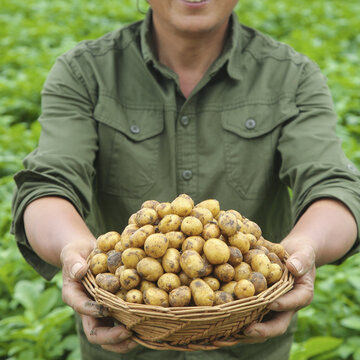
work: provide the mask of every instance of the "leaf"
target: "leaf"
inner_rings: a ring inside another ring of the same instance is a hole
[[[304,344],[304,354],[306,355],[306,359],[310,358],[310,357],[324,353],[331,350],[335,349],[342,344],[343,340],[334,337],[322,336],[324,337],[320,336],[319,337],[315,337],[311,338],[307,341]]]
[[[341,325],[347,328],[355,330],[360,330],[360,316],[353,316],[351,317],[345,318],[340,321]]]
[[[18,301],[25,309],[32,311],[34,310],[38,296],[43,289],[43,283],[37,282],[36,283],[25,280],[21,280],[16,284],[15,288],[14,299]]]
[[[35,311],[39,318],[43,317],[44,316],[52,310],[52,309],[58,301],[61,296],[60,292],[59,291],[56,287],[51,287],[44,291],[40,296],[37,301],[36,307]]]

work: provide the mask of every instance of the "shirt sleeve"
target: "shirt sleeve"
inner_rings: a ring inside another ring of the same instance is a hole
[[[339,200],[346,205],[353,215],[357,223],[358,235],[355,245],[339,262],[344,260],[354,253],[359,251],[360,200],[360,179],[359,172],[342,151],[340,139],[336,136],[336,117],[330,92],[325,78],[314,63],[310,62],[304,66],[301,80],[298,86],[295,101],[300,113],[283,127],[278,148],[282,160],[280,172],[280,178],[292,189],[293,213],[295,222],[311,203],[321,198],[330,198]]]
[[[23,220],[23,214],[27,205],[36,199],[46,196],[58,196],[66,199],[73,204],[84,220],[89,212],[92,194],[92,187],[95,173],[94,164],[98,145],[96,124],[92,117],[93,107],[90,94],[87,88],[86,83],[74,62],[62,55],[57,61],[46,79],[42,93],[42,113],[39,119],[42,127],[38,148],[24,159],[24,170],[17,173],[14,177],[16,185],[12,206],[12,212],[13,218],[11,231],[15,236],[19,249],[30,265],[41,275],[47,279],[51,279],[58,269],[42,260],[32,249],[26,237]]]

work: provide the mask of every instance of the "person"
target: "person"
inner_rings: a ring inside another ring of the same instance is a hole
[[[41,133],[38,148],[24,160],[25,169],[14,176],[17,187],[13,202],[13,231],[22,254],[41,275],[49,280],[61,267],[63,276],[63,300],[76,311],[83,359],[156,359],[161,358],[188,359],[288,359],[296,318],[294,314],[312,301],[316,266],[342,260],[358,250],[359,202],[360,177],[357,169],[344,155],[335,132],[336,116],[327,84],[317,65],[305,56],[254,29],[241,25],[233,12],[238,0],[149,0],[150,9],[144,19],[93,41],[84,41],[58,59],[49,74],[42,93]],[[205,352],[157,351],[142,347],[131,339],[131,332],[120,324],[114,326],[106,309],[89,298],[80,282],[87,269],[86,259],[93,248],[97,236],[110,230],[122,231],[129,217],[146,200],[170,201],[181,193],[188,193],[196,202],[210,198],[217,198],[224,209],[235,209],[260,225],[266,239],[283,244],[290,255],[286,265],[296,278],[294,288],[270,305],[272,315],[263,322],[250,324],[244,331],[246,338],[238,345]]]

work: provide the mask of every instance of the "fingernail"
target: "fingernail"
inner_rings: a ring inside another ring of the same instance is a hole
[[[292,258],[294,259],[290,259],[289,261],[293,267],[294,267],[298,274],[301,274],[303,270],[303,266],[301,262],[296,258]]]
[[[76,279],[77,278],[76,276],[78,272],[82,267],[83,266],[82,263],[78,262],[74,264],[71,269],[71,274],[70,274],[72,278]]]
[[[252,337],[259,337],[260,335],[260,334],[257,330],[253,329],[252,330],[246,331],[243,333],[247,336]]]
[[[278,302],[274,302],[269,305],[269,309],[275,311],[279,308],[279,304]]]

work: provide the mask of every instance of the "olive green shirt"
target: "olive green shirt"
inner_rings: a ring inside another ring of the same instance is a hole
[[[122,231],[130,215],[138,210],[144,200],[172,201],[179,193],[187,193],[197,202],[210,198],[218,199],[223,209],[235,209],[261,226],[265,238],[277,242],[285,236],[310,203],[323,197],[338,199],[347,205],[360,225],[360,179],[358,169],[345,157],[335,133],[336,117],[326,80],[317,66],[305,56],[253,29],[239,24],[236,16],[232,15],[230,35],[220,56],[212,65],[187,99],[182,95],[177,75],[158,61],[152,45],[151,16],[150,11],[145,20],[108,34],[98,40],[82,42],[57,60],[48,77],[42,93],[41,135],[38,148],[24,160],[24,170],[14,176],[17,187],[13,203],[13,228],[20,250],[29,263],[45,278],[50,279],[57,269],[41,260],[30,247],[25,235],[22,217],[26,205],[37,198],[50,195],[68,199],[82,216],[95,236],[110,230]]]

